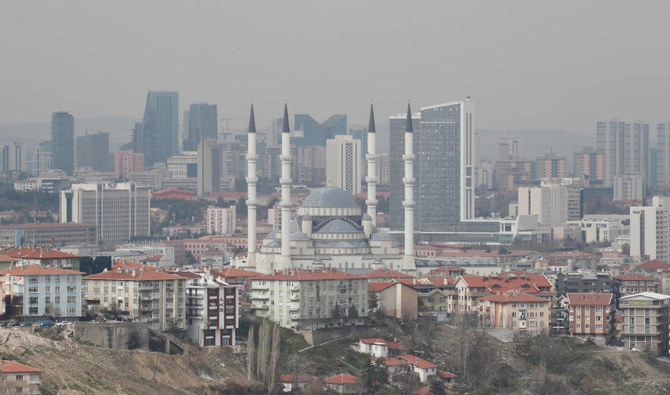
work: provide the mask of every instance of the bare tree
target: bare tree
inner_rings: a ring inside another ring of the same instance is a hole
[[[249,329],[248,335],[247,346],[247,376],[248,382],[252,380],[254,376],[256,354],[254,326],[252,324]]]
[[[258,374],[259,379],[265,383],[268,371],[268,366],[270,350],[270,341],[271,341],[269,320],[265,319],[261,325],[259,341],[259,354],[257,358]]]
[[[268,369],[269,369],[268,376],[269,379],[268,388],[271,394],[274,392],[276,384],[276,380],[277,364],[279,359],[281,339],[280,336],[279,326],[275,324],[273,329],[272,340],[272,347],[271,356]]]

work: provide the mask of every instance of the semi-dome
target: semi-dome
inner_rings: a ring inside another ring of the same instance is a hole
[[[328,222],[319,229],[316,233],[360,233],[361,231],[355,226],[349,222],[342,219],[337,218]]]
[[[328,188],[320,188],[312,191],[302,203],[302,207],[359,207],[359,206],[353,196],[349,193],[339,188],[330,187]]]

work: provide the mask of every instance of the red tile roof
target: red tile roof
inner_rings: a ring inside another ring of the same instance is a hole
[[[670,264],[660,260],[653,260],[648,262],[641,264],[636,267],[636,269],[649,270],[659,270],[657,269],[665,270],[670,269]]]
[[[365,279],[365,277],[356,275],[350,273],[334,270],[325,270],[307,271],[299,269],[291,269],[293,270],[282,271],[271,274],[262,275],[253,279],[254,280],[283,280],[298,281],[321,280],[333,280],[356,279]]]
[[[385,357],[381,358],[385,365],[390,366],[406,366],[407,362],[401,360],[393,357]]]
[[[448,378],[446,379],[458,377],[458,376],[452,373],[441,370],[437,370],[437,375],[443,378]]]
[[[125,269],[134,269],[155,270],[159,270],[155,267],[135,262],[123,260],[115,260],[110,270]]]
[[[414,278],[411,275],[404,273],[388,269],[376,269],[378,270],[371,271],[365,274],[364,273],[364,277],[371,278],[384,278],[388,279],[403,278]]]
[[[549,301],[545,299],[527,294],[523,293],[517,294],[499,294],[487,296],[479,299],[481,300],[499,303],[549,303]]]
[[[0,262],[14,262],[18,261],[17,259],[9,256],[8,255],[0,254]]]
[[[437,368],[437,365],[434,364],[416,356],[408,354],[404,354],[406,355],[402,355],[398,356],[399,359],[404,360],[408,363],[412,365],[422,369]]]
[[[138,281],[161,280],[177,280],[184,279],[184,277],[155,270],[115,270],[113,271],[106,271],[84,277],[83,280],[125,280]]]
[[[418,390],[416,390],[411,393],[411,395],[430,395],[430,386],[426,386]]]
[[[16,247],[4,252],[4,254],[13,258],[24,259],[51,259],[74,258],[79,258],[79,256],[63,252],[58,250],[46,248],[36,247]]]
[[[311,382],[318,381],[318,377],[313,376],[309,375],[301,375],[297,376],[291,375],[281,375],[278,381],[280,383],[292,383]]]
[[[342,385],[355,384],[359,382],[358,378],[349,374],[344,373],[346,374],[341,374],[327,378],[324,383],[331,384]]]
[[[189,279],[197,279],[201,278],[201,276],[195,273],[187,271],[168,271],[168,273],[173,274]]]
[[[0,271],[0,275],[27,276],[52,275],[82,275],[86,273],[73,270],[64,269],[40,266],[38,265],[26,265],[24,266],[19,266],[14,268],[2,270]]]
[[[494,292],[498,293],[507,291],[516,290],[522,291],[526,293],[538,293],[542,291],[549,291],[552,285],[544,275],[522,272],[508,272],[493,276],[460,276],[470,288],[485,288],[489,292]]]
[[[211,270],[211,274],[216,276],[225,277],[257,277],[263,275],[260,273],[231,267],[227,267],[222,270]]]
[[[656,280],[652,277],[650,277],[642,275],[620,275],[612,277],[614,278],[614,279],[626,281],[636,280],[639,281],[652,281]]]
[[[386,344],[387,342],[387,341],[381,338],[367,338],[365,339],[359,339],[359,341],[365,344],[381,343]]]
[[[613,301],[613,294],[609,293],[567,293],[567,297],[570,305],[573,306],[609,306]]]
[[[5,360],[1,360],[0,363],[0,371],[3,373],[37,373],[41,372],[41,370],[17,363],[17,362]]]
[[[395,283],[393,282],[368,282],[368,292],[378,293],[382,291],[395,285]]]

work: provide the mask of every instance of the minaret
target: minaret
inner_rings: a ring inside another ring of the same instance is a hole
[[[367,209],[367,213],[370,217],[373,225],[376,225],[376,210],[377,206],[376,193],[377,180],[376,173],[377,158],[376,149],[376,131],[374,117],[373,103],[370,104],[370,111],[369,124],[367,133],[368,145],[367,162],[368,166],[367,177],[366,177],[368,197],[366,201]]]
[[[280,157],[282,165],[280,182],[281,186],[281,199],[280,203],[281,209],[281,268],[291,268],[290,245],[290,236],[291,182],[292,182],[290,171],[292,159],[290,149],[290,132],[287,105],[287,101],[285,100],[283,123],[283,128],[281,138],[281,155]]]
[[[248,196],[247,200],[248,216],[248,248],[247,265],[251,267],[256,267],[256,241],[257,211],[257,184],[258,180],[257,175],[257,153],[256,144],[257,140],[253,102],[251,103],[248,131],[248,150],[247,159],[248,171],[246,180],[248,187]]]
[[[403,155],[404,165],[404,176],[403,181],[405,188],[405,198],[403,202],[405,222],[403,271],[412,271],[416,270],[414,259],[414,183],[415,184],[413,162],[414,158],[413,145],[413,130],[411,110],[409,100],[408,100],[406,129],[405,134],[405,154]]]

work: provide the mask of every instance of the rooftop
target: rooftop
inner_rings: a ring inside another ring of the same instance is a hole
[[[414,366],[418,367],[422,369],[437,368],[437,365],[434,364],[416,356],[408,354],[403,354],[405,355],[399,355],[398,358],[405,361],[410,364]]]
[[[609,293],[567,293],[567,297],[571,306],[609,306],[613,301],[613,294]]]
[[[302,203],[302,207],[359,207],[359,205],[351,194],[341,189],[340,188],[321,188],[313,190]]]
[[[356,275],[350,273],[334,270],[321,270],[307,271],[299,269],[293,269],[291,270],[281,271],[256,277],[252,280],[285,280],[298,281],[321,280],[332,280],[355,279],[365,279],[365,277]]]
[[[326,384],[333,384],[340,385],[355,384],[359,382],[358,378],[352,375],[348,374],[344,373],[346,374],[341,374],[327,378],[325,381]]]
[[[488,301],[496,303],[549,303],[549,301],[545,299],[527,294],[523,293],[515,293],[511,294],[500,294],[487,296],[480,299],[481,300]]]
[[[42,371],[13,361],[3,360],[0,363],[0,369],[2,373],[39,373]]]
[[[26,265],[24,266],[19,266],[11,269],[1,270],[0,275],[27,276],[52,275],[82,275],[86,273],[73,270],[62,269],[58,268],[47,267],[36,265]]]
[[[139,281],[162,280],[182,280],[185,278],[178,275],[166,273],[155,270],[141,270],[118,269],[111,271],[106,271],[84,277],[84,280],[122,280]]]

